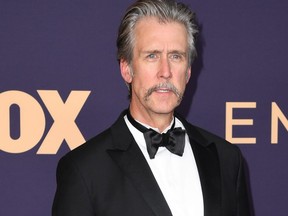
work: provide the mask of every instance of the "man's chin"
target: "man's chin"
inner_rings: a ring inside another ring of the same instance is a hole
[[[163,114],[169,114],[173,113],[175,109],[178,106],[175,104],[167,104],[163,103],[161,104],[160,104],[156,106],[155,106],[151,109],[156,113],[165,115]]]

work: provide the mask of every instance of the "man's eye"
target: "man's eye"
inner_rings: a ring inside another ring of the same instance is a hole
[[[175,60],[179,60],[183,57],[182,56],[178,54],[175,54],[171,55],[171,58]]]
[[[155,59],[156,58],[156,54],[152,54],[154,53],[150,54],[146,57],[150,59]]]

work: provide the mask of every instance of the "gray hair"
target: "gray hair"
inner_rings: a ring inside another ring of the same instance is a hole
[[[128,8],[124,16],[120,25],[118,34],[117,43],[118,52],[117,53],[117,58],[119,62],[122,58],[130,64],[132,60],[133,56],[133,51],[135,39],[134,31],[136,23],[143,17],[155,17],[159,19],[159,21],[164,23],[169,22],[176,22],[184,24],[186,28],[188,36],[188,49],[189,65],[190,67],[197,54],[195,46],[195,35],[198,33],[197,26],[195,19],[195,13],[190,10],[188,6],[182,3],[178,3],[173,0],[139,0]]]

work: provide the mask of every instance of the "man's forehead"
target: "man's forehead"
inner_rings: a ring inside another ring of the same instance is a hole
[[[188,44],[188,36],[185,27],[177,22],[159,23],[155,17],[151,18],[152,17],[144,18],[138,22],[134,32],[134,45],[143,46],[145,45],[145,50],[155,50],[162,51],[165,47],[162,46],[169,46],[168,48],[171,50],[179,50],[186,51]]]

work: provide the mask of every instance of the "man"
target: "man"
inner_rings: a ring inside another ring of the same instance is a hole
[[[140,0],[129,7],[121,23],[117,43],[121,74],[130,91],[130,106],[109,129],[69,153],[60,160],[57,171],[57,188],[52,211],[54,216],[108,216],[112,215],[131,216],[147,216],[151,215],[168,216],[249,216],[249,212],[243,168],[243,163],[241,155],[237,147],[214,135],[190,124],[174,112],[175,108],[180,104],[186,85],[190,78],[191,72],[191,64],[195,56],[194,38],[197,31],[194,21],[194,15],[186,5],[167,0]]]

